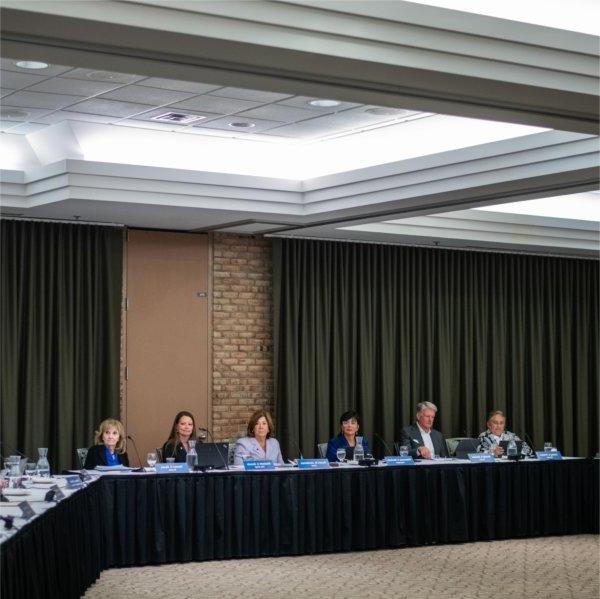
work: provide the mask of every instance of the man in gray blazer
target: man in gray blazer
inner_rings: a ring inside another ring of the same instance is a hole
[[[430,402],[422,402],[417,405],[416,420],[416,424],[404,427],[401,432],[400,445],[408,446],[410,455],[414,458],[432,459],[434,457],[449,457],[445,440],[440,432],[432,428],[437,410],[436,405]]]

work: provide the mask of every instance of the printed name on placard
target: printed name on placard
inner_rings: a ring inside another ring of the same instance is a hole
[[[328,460],[324,458],[312,459],[298,459],[298,469],[326,469],[331,467]]]
[[[244,460],[244,470],[249,471],[274,470],[275,466],[272,460],[262,460],[259,459],[255,460]]]

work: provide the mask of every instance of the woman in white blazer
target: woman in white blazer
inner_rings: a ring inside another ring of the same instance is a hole
[[[274,429],[272,419],[268,411],[258,410],[252,414],[247,427],[247,436],[240,438],[236,443],[234,457],[234,464],[238,465],[242,465],[244,459],[266,459],[271,460],[275,463],[283,464],[283,459],[278,441],[273,437]]]

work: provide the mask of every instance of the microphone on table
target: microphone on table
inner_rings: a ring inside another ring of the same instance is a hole
[[[534,448],[534,445],[530,436],[525,432],[524,431],[523,435],[525,438],[531,451],[531,453],[527,455],[531,457],[536,457],[536,452]]]
[[[392,456],[396,454],[390,450],[390,448],[384,439],[380,435],[375,432],[373,432],[373,436],[379,440],[380,440],[383,445],[388,454],[386,454]]]
[[[134,440],[132,436],[131,435],[127,435],[127,439],[131,441],[135,451],[140,467],[132,470],[134,471],[132,472],[145,472],[144,468],[143,468],[141,459]]]
[[[290,436],[290,441],[293,447],[292,448],[296,450],[299,457],[299,459],[304,459],[302,452],[299,445],[296,441],[295,437],[294,436]]]
[[[198,427],[198,431],[202,431],[207,433],[210,437],[210,438],[216,449],[226,469],[229,470],[228,456],[224,457],[222,453],[218,443],[215,442],[214,437],[210,429],[202,427]]]

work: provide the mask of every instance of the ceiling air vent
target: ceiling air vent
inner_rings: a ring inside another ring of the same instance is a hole
[[[178,112],[167,112],[162,114],[156,115],[150,119],[154,121],[181,124],[186,124],[198,121],[206,117],[198,115]]]

